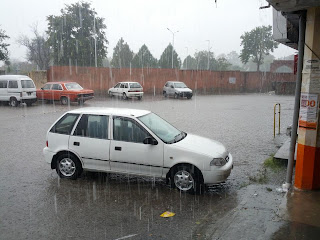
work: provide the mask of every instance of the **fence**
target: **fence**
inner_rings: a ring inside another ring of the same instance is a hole
[[[87,67],[65,66],[52,66],[47,72],[47,77],[48,81],[73,81],[77,82],[85,88],[93,89],[98,94],[102,94],[106,93],[108,89],[120,81],[135,81],[140,83],[143,87],[145,93],[152,93],[161,94],[164,84],[168,81],[180,81],[184,82],[195,91],[202,93],[229,93],[252,92],[266,92],[275,90],[275,86],[274,82],[294,82],[296,77],[291,73],[252,72],[228,71],[187,70],[151,68],[103,68]]]

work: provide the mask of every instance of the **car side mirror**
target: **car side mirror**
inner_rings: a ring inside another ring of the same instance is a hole
[[[149,136],[150,137],[146,137],[143,141],[144,145],[145,144],[157,145],[158,143],[159,142],[155,139]]]

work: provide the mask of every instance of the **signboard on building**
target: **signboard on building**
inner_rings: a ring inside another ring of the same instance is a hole
[[[236,82],[236,78],[234,77],[229,77],[229,83],[231,84],[235,84]]]
[[[316,129],[317,125],[318,111],[318,94],[301,93],[300,107],[299,122],[299,127],[302,127],[310,129]]]

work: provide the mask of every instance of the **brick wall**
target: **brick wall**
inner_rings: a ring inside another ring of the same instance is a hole
[[[154,68],[145,68],[141,69],[131,68],[133,69],[125,68],[120,69],[116,68],[102,68],[66,66],[55,66],[48,69],[47,76],[48,81],[73,81],[77,82],[85,88],[93,89],[97,94],[102,93],[106,93],[108,89],[120,81],[135,81],[140,83],[144,87],[144,92],[160,94],[164,85],[168,81],[180,81],[184,82],[192,89],[201,93],[228,93],[251,92],[267,92],[273,90],[272,82],[295,82],[294,75],[289,73],[251,72],[229,71],[216,71],[164,69]]]

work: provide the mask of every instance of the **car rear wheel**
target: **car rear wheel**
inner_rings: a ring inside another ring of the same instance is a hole
[[[64,105],[68,105],[70,101],[68,97],[61,97],[61,104]]]
[[[57,163],[56,168],[57,174],[62,178],[76,179],[82,172],[82,167],[80,161],[72,154],[64,153],[66,154],[61,154],[57,159]]]
[[[19,103],[15,97],[11,97],[10,100],[9,104],[11,105],[9,106],[16,107],[20,104]]]
[[[175,168],[172,172],[171,177],[171,186],[176,188],[182,192],[187,192],[193,194],[200,194],[202,193],[204,188],[202,187],[204,186],[202,176],[200,172],[196,167],[187,165],[180,165]]]

